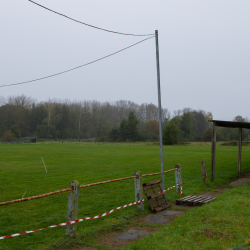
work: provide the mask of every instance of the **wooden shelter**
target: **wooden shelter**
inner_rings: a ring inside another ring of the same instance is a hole
[[[244,122],[234,122],[228,121],[212,120],[208,120],[209,122],[213,122],[212,142],[211,164],[211,180],[214,181],[215,175],[215,163],[216,145],[216,126],[222,127],[239,128],[238,151],[238,174],[242,173],[241,172],[241,160],[242,142],[242,128],[250,129],[250,123]]]
[[[250,129],[247,129],[247,145],[249,143],[250,139]]]

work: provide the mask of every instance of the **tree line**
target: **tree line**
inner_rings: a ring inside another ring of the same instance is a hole
[[[173,118],[168,121],[163,130],[163,143],[171,145],[180,142],[185,142],[200,141],[207,142],[211,141],[212,135],[212,123],[208,121],[213,119],[212,113],[201,110],[193,110],[189,108],[184,108],[183,110],[179,110],[174,112]],[[233,141],[238,140],[239,132],[238,128],[216,127],[216,133],[217,141]],[[232,120],[238,122],[248,122],[248,119],[238,115]],[[247,130],[243,128],[242,133],[243,140],[246,139]]]
[[[150,102],[150,104],[144,103],[139,105],[131,101],[121,100],[114,102],[85,101],[53,100],[43,101],[39,102],[32,98],[21,94],[20,96],[0,97],[0,137],[5,140],[16,139],[27,136],[31,136],[48,139],[87,139],[94,138],[99,141],[159,141],[158,114],[158,107]],[[194,110],[187,108],[180,110],[174,111],[172,118],[168,109],[163,108],[162,111],[163,134],[177,138],[172,142],[198,141],[211,140],[211,125],[207,120],[212,118],[212,113],[201,110]],[[235,139],[236,134],[230,130],[221,128],[217,135],[223,139],[230,140]],[[238,119],[244,119],[238,115]]]

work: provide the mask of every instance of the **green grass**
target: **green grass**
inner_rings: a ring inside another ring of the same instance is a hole
[[[0,202],[22,198],[25,192],[25,197],[41,194],[67,188],[71,180],[78,180],[81,185],[101,181],[131,176],[138,170],[143,174],[160,172],[160,151],[158,145],[128,144],[81,144],[65,143],[61,144],[45,143],[31,144],[0,145],[0,161],[11,165],[0,164]],[[182,168],[182,175],[184,187],[184,195],[196,194],[225,184],[233,177],[237,176],[237,147],[229,146],[217,146],[216,165],[216,177],[214,183],[202,184],[200,160],[206,160],[209,178],[210,170],[211,146],[164,146],[164,162],[165,170],[174,168],[175,164],[180,164]],[[77,223],[77,239],[73,241],[65,237],[65,227],[60,227],[0,241],[0,249],[52,249],[58,247],[58,249],[67,249],[73,244],[91,244],[95,236],[126,226],[130,219],[140,214],[134,206],[114,212],[108,216],[99,219]],[[62,193],[44,198],[0,207],[0,236],[41,228],[66,221],[67,205],[67,193]],[[101,214],[114,208],[134,201],[134,186],[133,179],[81,189],[79,201],[79,218]],[[250,147],[243,147],[242,160],[242,173],[249,171],[250,153]],[[174,172],[165,174],[165,188],[175,185]],[[173,201],[178,197],[174,189],[167,193],[168,200]],[[143,182],[160,179],[160,176],[144,177]],[[40,159],[42,155],[48,171],[47,175]],[[146,202],[144,215],[149,212],[149,207]]]

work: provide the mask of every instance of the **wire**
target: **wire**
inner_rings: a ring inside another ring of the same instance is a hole
[[[85,23],[82,22],[69,17],[65,15],[52,10],[31,0],[27,0],[41,7],[54,13],[62,16],[79,23],[87,26],[101,30],[108,32],[109,32],[122,35],[139,36],[150,36],[155,34],[141,34],[143,35],[131,34],[124,33],[108,30],[101,28]]]
[[[13,84],[5,85],[1,85],[0,87],[6,87],[10,86],[19,85],[23,84],[37,81],[45,79],[52,77],[69,72],[74,70],[91,64],[99,61],[114,55],[132,47],[141,43],[147,40],[154,38],[154,36],[153,36],[140,41],[136,43],[118,51],[113,53],[106,56],[93,61],[76,67],[65,71],[48,76],[36,79],[23,82]]]

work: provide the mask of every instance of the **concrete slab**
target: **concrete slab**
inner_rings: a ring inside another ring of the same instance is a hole
[[[171,221],[164,216],[156,214],[150,214],[146,216],[145,221],[148,223],[159,224],[163,224]]]
[[[239,179],[238,179],[230,183],[229,185],[233,187],[237,187],[241,186],[246,185],[249,183],[250,183],[250,178],[241,178]]]
[[[149,232],[147,232],[140,230],[134,229],[132,229],[128,230],[128,231],[114,237],[120,240],[135,240],[143,237],[149,234]]]
[[[183,212],[178,211],[164,210],[166,211],[159,212],[161,213],[165,216],[179,216],[184,213],[181,213]]]

